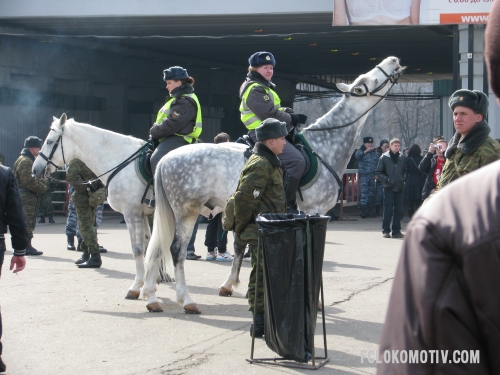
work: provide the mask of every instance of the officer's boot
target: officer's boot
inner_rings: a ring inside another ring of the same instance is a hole
[[[39,223],[45,223],[45,216],[41,216],[38,222]]]
[[[77,251],[83,251],[82,246],[82,241],[81,239],[77,237]]]
[[[252,323],[250,327],[250,336],[252,336],[253,330],[253,326],[255,322],[255,338],[264,336],[264,324],[265,326],[264,319],[264,313],[254,313],[254,319],[254,323]]]
[[[51,214],[48,218],[49,221],[48,222],[52,224],[56,223],[55,222],[52,215]]]
[[[362,207],[361,205],[361,218],[366,218],[367,216],[366,217],[367,213],[367,206],[363,205]]]
[[[285,195],[286,197],[286,205],[287,203],[286,212],[288,213],[299,214],[298,207],[296,201],[296,197],[298,189],[300,184],[300,180],[288,177],[286,179]]]
[[[74,262],[78,265],[81,264],[82,264],[86,262],[90,259],[90,253],[89,255],[88,251],[83,251],[81,258]]]
[[[76,248],[74,242],[74,236],[70,235],[67,235],[67,250],[76,250]]]
[[[78,265],[79,268],[100,268],[102,264],[101,256],[99,252],[95,253],[92,253],[90,257],[86,262],[79,264]]]
[[[44,253],[41,251],[39,251],[32,246],[31,243],[32,239],[30,237],[29,242],[29,244],[26,249],[26,255],[30,255],[35,256],[41,255]]]
[[[368,204],[366,207],[366,218],[372,218],[376,216],[372,214],[370,208],[370,207]]]
[[[376,216],[380,216],[380,205],[377,205],[376,204],[375,209]]]

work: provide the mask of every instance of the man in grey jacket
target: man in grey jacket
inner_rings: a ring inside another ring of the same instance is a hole
[[[383,154],[379,160],[376,171],[377,179],[382,182],[384,191],[383,220],[382,229],[384,238],[391,238],[391,219],[392,221],[392,238],[403,238],[404,236],[401,232],[401,220],[403,216],[403,200],[404,184],[406,173],[406,169],[405,156],[400,153],[400,139],[394,138],[389,142],[390,146],[389,151]]]

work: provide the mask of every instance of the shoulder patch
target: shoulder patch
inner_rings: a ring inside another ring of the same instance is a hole
[[[180,114],[180,113],[176,111],[172,111],[171,113],[171,117],[174,119],[175,119],[179,118]]]
[[[261,97],[263,97],[263,100],[268,101],[270,100],[270,96],[267,94],[265,94]]]
[[[256,199],[260,196],[261,192],[260,190],[254,189],[252,193],[252,194],[254,198],[255,199]]]

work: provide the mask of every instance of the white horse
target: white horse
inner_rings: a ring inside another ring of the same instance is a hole
[[[144,145],[144,141],[130,136],[126,136],[69,119],[63,114],[60,119],[54,117],[47,137],[41,149],[41,154],[46,156],[50,159],[50,163],[40,155],[36,159],[33,165],[33,173],[39,178],[43,177],[46,166],[51,173],[56,166],[61,166],[74,158],[80,159],[98,176],[102,174],[101,181],[106,185],[112,173],[103,174],[119,165],[136,152]],[[136,274],[134,283],[129,289],[125,298],[132,299],[137,299],[144,282],[144,256],[150,237],[150,231],[146,216],[153,214],[154,209],[146,204],[140,204],[147,185],[141,180],[136,170],[135,162],[134,160],[112,178],[108,188],[108,202],[111,207],[124,215],[131,240],[133,257],[136,264]],[[148,198],[152,193],[152,186],[148,195]]]
[[[156,297],[156,282],[160,264],[164,264],[169,275],[175,274],[177,301],[189,313],[200,313],[198,306],[190,296],[186,286],[184,271],[184,264],[187,246],[197,217],[206,202],[211,206],[225,206],[227,199],[236,189],[239,175],[245,163],[244,148],[237,144],[224,143],[219,145],[202,144],[179,148],[171,152],[159,161],[155,178],[156,206],[152,237],[146,253],[146,279],[142,291],[142,297],[147,299],[147,310],[158,312],[163,310]],[[346,94],[334,108],[302,132],[312,147],[338,174],[342,175],[356,146],[354,141],[359,139],[364,124],[370,110],[384,98],[403,70],[397,58],[389,57],[368,73],[360,76],[350,85],[338,84],[339,89]],[[326,168],[321,168],[317,180],[309,187],[302,191],[304,202],[298,200],[301,210],[308,214],[320,213],[324,214],[336,204],[339,188],[335,178]],[[239,275],[244,249],[235,242],[235,256],[230,274],[221,287],[219,295],[231,295],[233,286],[239,285]]]

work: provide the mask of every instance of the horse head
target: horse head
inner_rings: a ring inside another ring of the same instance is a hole
[[[368,73],[360,75],[353,83],[349,85],[341,83],[337,83],[337,88],[342,92],[349,96],[368,96],[385,97],[392,86],[387,84],[390,83],[394,84],[397,83],[399,76],[403,73],[404,67],[401,66],[398,58],[392,56],[385,59],[378,65]]]
[[[64,150],[62,140],[67,119],[66,113],[63,113],[60,118],[53,117],[53,121],[51,125],[49,133],[44,142],[39,154],[33,164],[32,173],[38,178],[42,178],[46,169],[48,173],[52,173],[57,167],[61,166],[66,162],[64,154]]]

